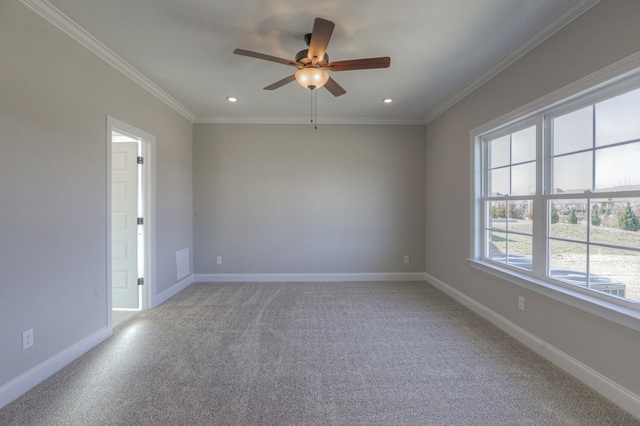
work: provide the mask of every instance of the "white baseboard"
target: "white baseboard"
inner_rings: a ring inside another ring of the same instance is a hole
[[[152,308],[162,304],[195,282],[193,273],[192,274],[182,279],[161,293],[157,295],[153,298]]]
[[[0,408],[8,404],[34,387],[73,361],[110,337],[110,332],[107,326],[96,332],[32,368],[10,381],[0,387]]]
[[[316,273],[299,274],[293,273],[271,274],[195,274],[194,282],[339,282],[343,281],[347,282],[364,281],[424,281],[424,272],[411,272],[409,273],[399,272],[397,273]]]
[[[159,305],[194,282],[289,282],[384,281],[426,281],[489,321],[536,352],[636,417],[640,419],[640,397],[606,377],[527,331],[466,295],[427,273],[363,273],[359,274],[196,274],[188,276],[160,294],[156,296],[153,306]],[[0,408],[8,404],[111,336],[110,331],[105,327],[34,367],[0,387]]]
[[[514,323],[440,280],[426,273],[423,279],[495,325],[502,330],[579,380],[584,383],[628,412],[640,420],[640,397],[577,360],[520,327]]]
[[[186,288],[194,282],[194,275],[192,274],[182,279],[168,289],[157,295],[152,299],[152,308],[153,308],[163,303],[167,300],[181,291]]]
[[[0,387],[0,408],[8,404],[58,371],[85,353],[111,336],[110,328],[106,327],[100,330],[41,363]],[[152,299],[152,307],[156,307],[194,282],[194,275],[189,275],[158,295]]]

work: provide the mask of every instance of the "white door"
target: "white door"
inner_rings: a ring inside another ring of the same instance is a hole
[[[138,273],[138,246],[137,242],[138,226],[137,222],[138,216],[138,143],[134,142],[112,143],[112,146],[112,240],[112,309],[139,309]]]

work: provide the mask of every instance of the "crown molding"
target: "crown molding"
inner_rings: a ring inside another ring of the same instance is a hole
[[[194,119],[194,123],[217,124],[288,124],[311,125],[310,117],[262,117],[256,116],[252,117],[232,116],[227,117],[215,116],[199,116]],[[355,125],[425,125],[423,118],[407,119],[374,118],[360,117],[321,117],[316,120],[318,125],[336,124]]]
[[[24,4],[88,49],[153,95],[168,106],[193,123],[275,124],[310,124],[308,118],[294,117],[245,117],[197,116],[125,61],[46,0],[19,0]],[[537,46],[585,12],[597,4],[601,0],[582,0],[569,7],[525,42],[494,64],[480,76],[465,86],[423,118],[397,119],[382,118],[384,119],[352,117],[327,117],[319,119],[318,124],[395,125],[425,125],[432,121]]]
[[[99,57],[135,82],[177,112],[190,121],[193,122],[195,118],[194,114],[121,58],[98,40],[52,5],[46,0],[19,0],[24,4],[71,37],[87,48]]]
[[[542,110],[549,110],[558,104],[570,101],[600,89],[607,85],[613,84],[628,79],[636,79],[633,81],[640,81],[640,52],[637,52],[621,60],[569,84],[523,106],[476,128],[471,130],[471,138],[510,124],[516,120],[521,120],[538,113]]]
[[[424,118],[424,122],[427,124],[439,116],[512,64],[584,13],[600,2],[600,0],[582,0],[568,7],[562,12],[524,42],[515,49],[489,67],[485,72],[458,91],[452,96],[443,102]]]
[[[303,117],[236,117],[202,116],[198,117],[124,60],[54,6],[46,0],[19,0],[24,4],[109,64],[138,84],[171,108],[193,123],[273,124],[310,124],[309,118]],[[425,125],[423,118],[401,119],[344,117],[328,117],[317,120],[319,124],[396,125]]]

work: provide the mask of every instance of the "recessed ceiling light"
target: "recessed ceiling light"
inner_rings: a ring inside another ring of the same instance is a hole
[[[385,98],[384,100],[383,98],[383,102],[388,104],[393,102],[394,101],[390,98]]]
[[[233,97],[229,96],[231,97],[227,97],[227,99],[229,102],[233,102],[231,103],[237,102],[237,98]]]

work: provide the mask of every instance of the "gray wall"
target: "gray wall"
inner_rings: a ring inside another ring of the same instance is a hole
[[[341,273],[424,272],[425,154],[424,126],[391,126],[319,125],[316,131],[311,125],[197,124],[194,130],[194,273]],[[403,255],[410,255],[411,264],[403,264]],[[216,256],[223,256],[223,265],[216,265]]]
[[[176,284],[175,252],[184,248],[192,248],[192,124],[78,43],[17,1],[1,1],[0,7],[0,216],[0,386],[63,350],[107,326],[106,237],[106,115],[112,116],[157,137],[157,212],[157,293]],[[21,346],[21,332],[34,328],[35,346],[23,352]]]
[[[426,272],[446,283],[635,393],[640,395],[640,370],[637,356],[640,352],[640,333],[598,318],[470,268],[465,258],[469,256],[470,166],[470,150],[469,131],[632,54],[640,50],[640,26],[636,23],[640,13],[640,2],[636,0],[603,1],[435,120],[427,125],[427,209]],[[518,295],[526,296],[527,312],[517,311]]]

